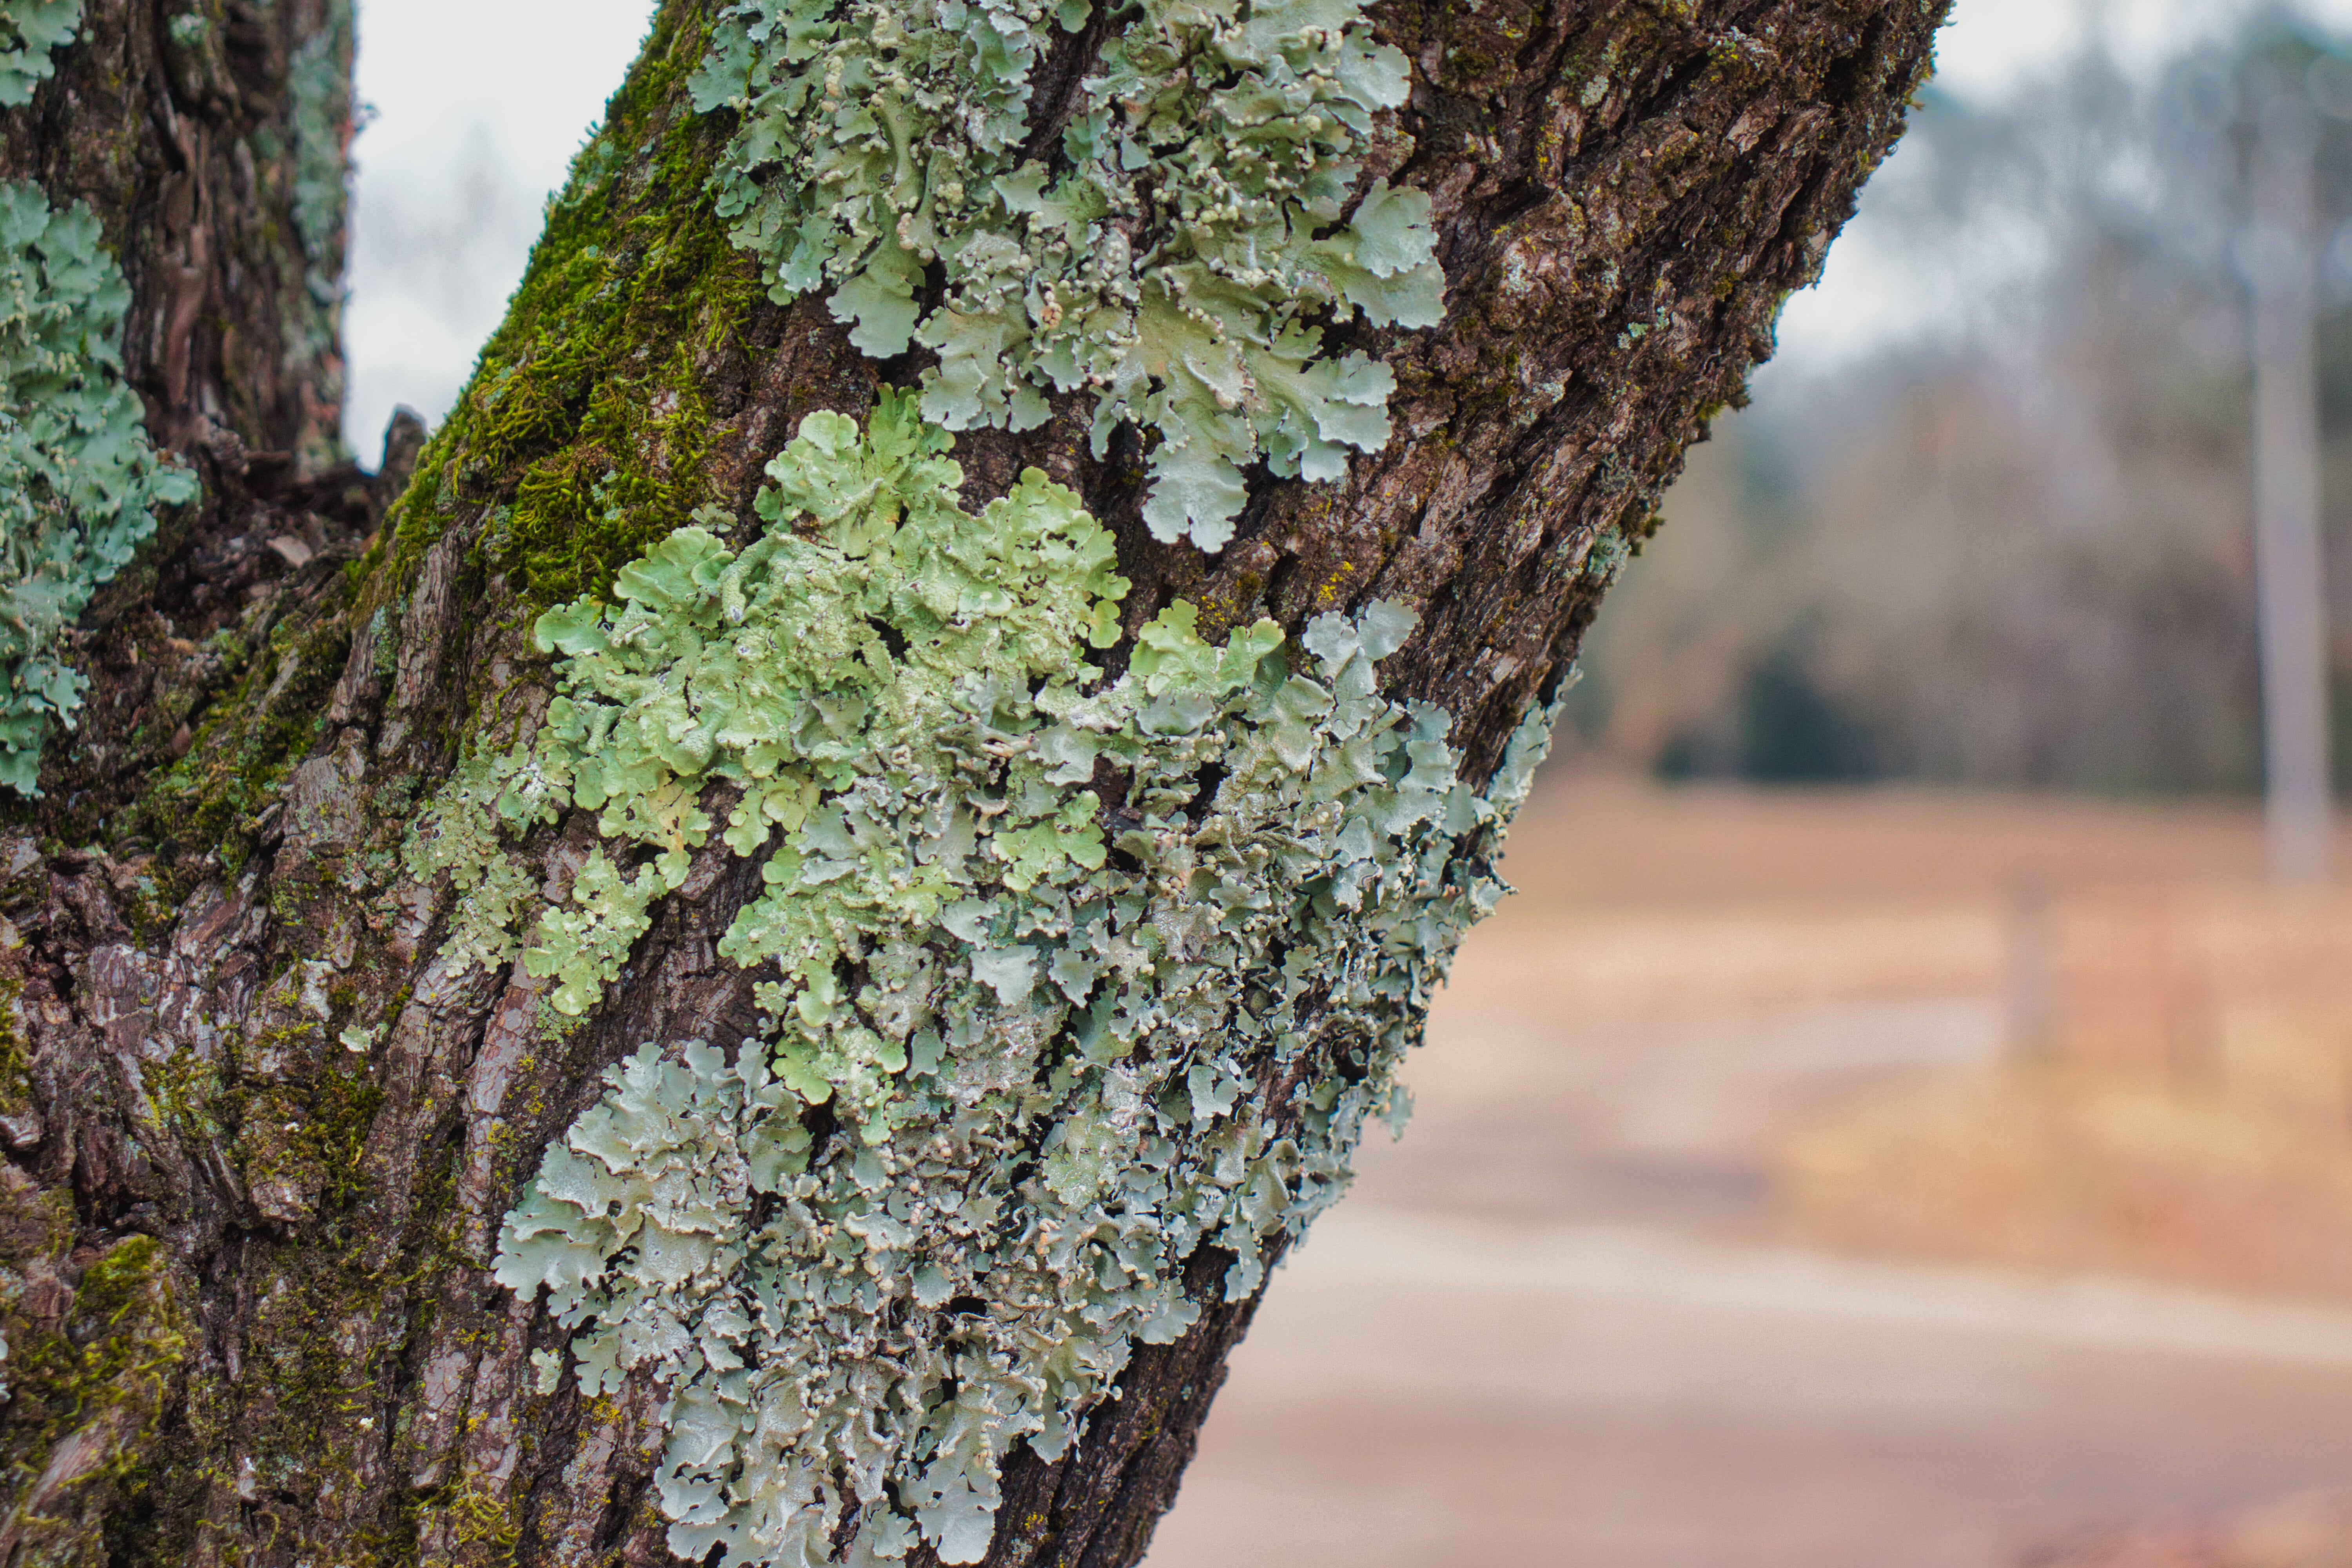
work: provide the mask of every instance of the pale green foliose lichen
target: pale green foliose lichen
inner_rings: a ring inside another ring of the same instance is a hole
[[[120,267],[103,247],[98,221],[82,205],[57,214],[34,185],[0,183],[0,784],[36,795],[40,755],[53,723],[70,726],[87,680],[62,658],[61,635],[154,530],[154,508],[193,500],[200,490],[194,476],[163,460],[148,441],[141,402],[123,380],[120,343],[131,294]]]
[[[1483,795],[1459,782],[1442,710],[1383,698],[1374,662],[1401,644],[1412,617],[1389,605],[1318,619],[1296,645],[1265,621],[1211,645],[1181,603],[1142,629],[1126,674],[1108,681],[1086,651],[1118,641],[1112,542],[1069,493],[1034,471],[977,517],[961,510],[946,434],[887,395],[865,435],[841,416],[811,415],[759,500],[769,531],[739,553],[691,525],[619,575],[617,606],[582,600],[541,618],[561,690],[530,743],[459,775],[429,810],[411,847],[413,871],[469,867],[459,938],[486,963],[516,949],[567,1010],[592,1004],[709,837],[760,863],[764,892],[734,921],[720,953],[760,973],[764,1026],[739,1047],[646,1047],[608,1074],[608,1093],[554,1145],[502,1230],[496,1278],[527,1297],[543,1289],[587,1394],[651,1368],[670,1401],[657,1498],[678,1556],[761,1565],[823,1563],[895,1561],[926,1539],[944,1563],[979,1562],[992,1539],[1008,1453],[1065,1454],[1139,1343],[1170,1342],[1200,1317],[1179,1272],[1204,1244],[1228,1253],[1227,1299],[1255,1291],[1271,1249],[1338,1197],[1366,1117],[1402,1111],[1391,1075],[1462,931],[1501,895],[1483,858],[1541,758],[1550,715],[1532,715]],[[599,814],[599,849],[525,936],[520,900],[491,889],[493,847],[569,805]],[[565,1358],[541,1355],[539,1386],[559,1386]]]
[[[39,84],[54,74],[53,52],[71,42],[81,20],[82,0],[0,0],[0,107],[14,108],[28,103]]]
[[[1326,354],[1323,324],[1361,315],[1373,325],[1434,326],[1444,311],[1427,195],[1376,180],[1360,194],[1360,158],[1378,114],[1404,101],[1410,73],[1403,55],[1371,39],[1360,0],[1136,0],[1121,5],[1112,35],[1058,138],[1068,168],[1054,174],[1032,145],[1032,74],[1055,27],[1076,30],[1090,13],[1086,0],[744,0],[723,14],[692,90],[699,110],[735,109],[740,121],[713,183],[736,243],[759,256],[779,302],[823,289],[863,353],[887,359],[919,342],[940,358],[922,381],[925,416],[950,429],[1034,426],[1046,416],[1045,391],[1093,393],[1096,455],[1123,421],[1154,431],[1144,517],[1156,537],[1221,549],[1245,499],[1242,468],[1262,458],[1276,476],[1323,481],[1345,475],[1349,448],[1374,451],[1389,441],[1392,373],[1363,353]],[[934,263],[944,276],[945,298],[927,314],[915,296]]]
[[[348,226],[350,166],[347,148],[354,116],[350,69],[355,19],[350,0],[326,0],[316,26],[294,49],[289,63],[288,81],[293,148],[292,211],[306,265],[303,290],[284,295],[281,328],[288,355],[310,361],[320,379],[315,392],[330,406],[341,401],[340,317],[343,293],[345,239]],[[298,455],[306,464],[322,466],[342,456],[341,437],[332,428],[314,432]]]
[[[352,46],[352,16],[350,0],[330,0],[323,23],[294,50],[288,71],[296,153],[293,194],[296,225],[310,264],[308,281],[314,300],[324,308],[339,303],[341,247],[347,222],[349,172],[344,136],[352,117],[349,79],[343,68]]]

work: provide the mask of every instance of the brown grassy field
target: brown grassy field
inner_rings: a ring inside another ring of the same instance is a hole
[[[2259,821],[2250,808],[2137,806],[1902,793],[1786,794],[1558,780],[1532,810],[1505,869],[1521,891],[1465,951],[1413,1081],[1450,1099],[1559,1069],[1556,1042],[1520,1060],[1506,1019],[1568,1008],[1581,1025],[1749,1020],[1718,1062],[1695,1063],[1680,1115],[1721,1159],[1759,1161],[1767,1202],[1747,1218],[1830,1244],[2052,1268],[2114,1269],[2240,1288],[2352,1293],[2352,886],[2281,891],[2264,884]],[[1795,1028],[1821,1053],[1838,1056],[1838,1012],[1973,1010],[1976,1040],[1956,1061],[1906,1063],[1886,1020],[1847,1025],[1846,1064],[1823,1059],[1810,1072],[1771,1059],[1769,1042]],[[1875,1074],[1851,1057],[1889,1057]],[[1655,1073],[1661,1052],[1628,1065]]]

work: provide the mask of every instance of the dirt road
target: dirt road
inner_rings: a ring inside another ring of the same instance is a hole
[[[2343,1480],[2352,1447],[2352,1311],[2295,1310],[2123,1285],[2087,1294],[2014,1279],[1685,1242],[1652,1231],[1475,1224],[1369,1207],[1337,1212],[1283,1279],[1241,1354],[1178,1507],[1155,1542],[1150,1568],[2014,1568],[2023,1549],[2087,1522],[2217,1510]]]

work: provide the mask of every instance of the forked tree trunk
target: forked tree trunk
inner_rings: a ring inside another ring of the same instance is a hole
[[[651,1479],[663,1451],[663,1391],[641,1370],[616,1394],[583,1397],[545,1310],[491,1280],[502,1218],[613,1066],[645,1045],[746,1038],[758,975],[712,956],[760,877],[710,842],[579,1027],[548,1027],[549,982],[515,964],[459,969],[439,955],[446,889],[413,881],[399,857],[417,810],[466,752],[510,745],[555,679],[531,632],[541,607],[610,586],[615,570],[707,503],[748,518],[763,467],[814,410],[865,415],[923,363],[865,359],[818,300],[771,304],[705,190],[732,121],[688,100],[719,0],[666,0],[467,395],[422,454],[401,428],[377,480],[334,464],[333,280],[350,58],[345,0],[92,0],[28,105],[0,112],[0,175],[94,207],[132,289],[123,357],[157,444],[184,455],[205,486],[89,608],[72,647],[92,685],[0,848],[0,959],[11,1004],[0,1057],[0,1318],[9,1402],[0,1413],[0,1563],[657,1563],[669,1558]],[[1395,371],[1394,439],[1321,486],[1255,475],[1235,540],[1214,556],[1150,535],[1132,442],[1094,459],[1077,398],[1028,434],[961,437],[966,506],[1003,495],[1031,465],[1069,486],[1116,535],[1128,634],[1181,598],[1219,628],[1398,604],[1419,626],[1381,670],[1387,697],[1442,705],[1467,781],[1483,784],[1527,713],[1555,691],[1602,594],[1645,537],[1683,454],[1766,354],[1780,300],[1809,280],[1921,81],[1946,0],[1383,0],[1370,20],[1412,63],[1412,89],[1370,161],[1430,200],[1449,308],[1441,327],[1342,333]],[[1223,1300],[1224,1255],[1203,1244],[1184,1268],[1198,1322],[1171,1343],[1139,1346],[1066,1457],[1009,1456],[988,1563],[1131,1564],[1169,1502],[1255,1298]],[[1057,37],[1039,81],[1075,82],[1104,44],[1100,25]],[[531,840],[551,879],[597,841],[590,812]]]

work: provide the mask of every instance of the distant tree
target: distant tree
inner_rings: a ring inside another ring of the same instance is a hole
[[[0,5],[0,306],[5,367],[9,835],[0,842],[0,1561],[17,1563],[1135,1563],[1168,1501],[1269,1266],[1339,1185],[1460,931],[1498,895],[1489,869],[1580,636],[1691,443],[1767,352],[1779,301],[1811,277],[1924,75],[1941,0],[1222,6],[670,0],[560,196],[507,320],[439,432],[396,423],[372,479],[333,450],[351,16],[343,0],[7,0]]]

